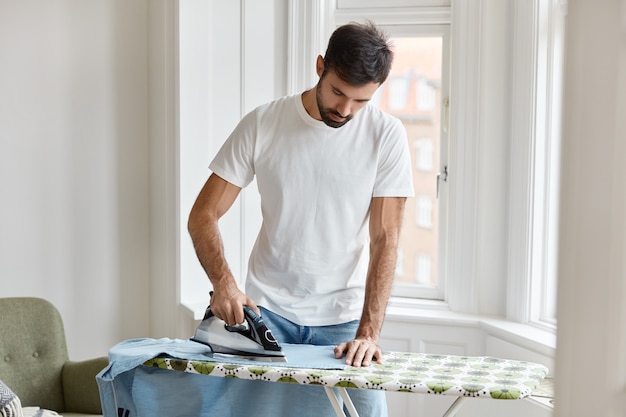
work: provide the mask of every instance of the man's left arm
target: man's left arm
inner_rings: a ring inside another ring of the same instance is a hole
[[[340,358],[346,354],[346,364],[353,366],[369,366],[373,360],[381,362],[382,352],[378,344],[380,334],[393,281],[397,255],[397,249],[406,197],[374,197],[371,204],[369,230],[370,228],[370,258],[366,284],[364,305],[360,323],[355,338],[351,341],[339,344],[335,349],[335,357]]]

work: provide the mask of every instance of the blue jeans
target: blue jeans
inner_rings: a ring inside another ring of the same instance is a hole
[[[355,337],[359,322],[357,320],[350,322],[336,325],[322,326],[301,326],[292,322],[281,316],[272,312],[261,306],[260,307],[262,319],[271,331],[279,343],[296,344],[325,345],[334,345],[351,340]]]
[[[263,320],[279,343],[322,345],[336,345],[351,340],[355,337],[359,322],[355,321],[342,324],[326,326],[300,326],[260,306]],[[383,392],[379,391],[350,389],[348,392],[360,417],[387,417],[386,397]],[[322,387],[317,390],[295,386],[288,384],[277,384],[286,386],[300,392],[290,394],[291,404],[314,404],[312,408],[299,407],[297,416],[308,416],[307,411],[312,416],[334,415],[334,413],[326,414],[320,413],[320,404],[328,404],[329,402]]]

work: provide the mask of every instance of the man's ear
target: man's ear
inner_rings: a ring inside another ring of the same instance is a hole
[[[316,71],[318,76],[321,77],[324,71],[325,66],[323,57],[320,55],[318,55],[316,63]]]

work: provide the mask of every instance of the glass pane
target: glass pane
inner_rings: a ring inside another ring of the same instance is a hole
[[[392,69],[388,80],[380,89],[373,101],[383,110],[399,118],[406,128],[413,165],[413,175],[416,197],[407,200],[400,244],[395,283],[396,288],[402,288],[403,294],[407,295],[406,290],[411,287],[425,287],[436,288],[438,283],[439,211],[436,180],[440,164],[441,136],[441,100],[443,41],[442,36],[393,37],[395,54]]]

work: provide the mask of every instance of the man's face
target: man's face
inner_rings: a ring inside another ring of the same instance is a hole
[[[322,74],[317,86],[316,93],[316,99],[318,108],[322,121],[327,125],[334,128],[338,128],[344,125],[361,109],[367,104],[375,92],[379,85],[378,83],[370,83],[358,87],[352,86],[342,80],[336,75],[334,71],[328,71]]]

